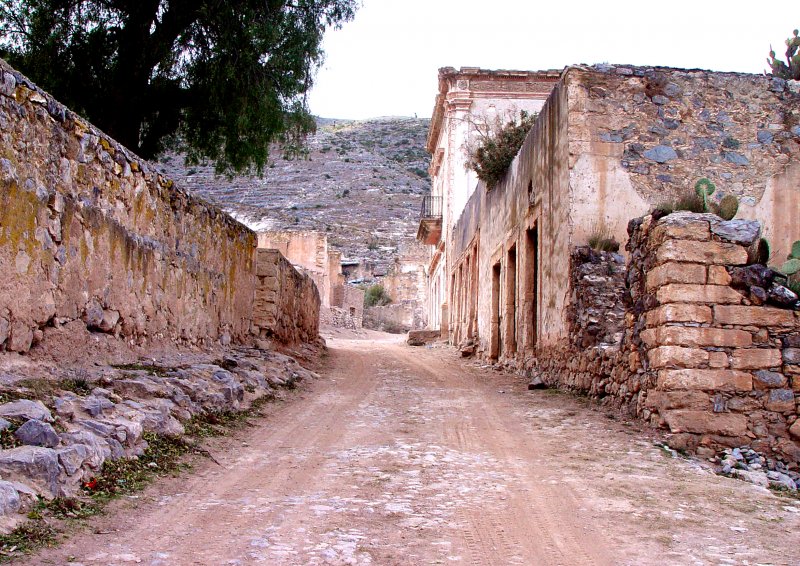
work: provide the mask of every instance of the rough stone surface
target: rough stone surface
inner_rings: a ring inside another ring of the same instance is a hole
[[[30,419],[14,432],[14,436],[22,443],[26,445],[39,446],[52,448],[58,445],[59,441],[59,436],[50,424],[34,419]]]
[[[59,481],[60,470],[56,451],[50,448],[26,446],[0,451],[0,473],[4,479],[19,481],[33,487],[40,493],[50,498],[59,496],[61,492]]]
[[[53,421],[51,411],[39,400],[33,400],[21,399],[16,401],[11,402],[0,405],[0,416],[11,418],[23,419],[27,420],[34,419],[49,422]]]
[[[727,221],[711,222],[711,232],[715,235],[729,242],[746,246],[752,245],[761,235],[761,227],[759,223],[753,220],[734,219]]]

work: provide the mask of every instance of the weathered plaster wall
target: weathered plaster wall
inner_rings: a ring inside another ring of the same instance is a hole
[[[0,348],[23,352],[43,337],[43,330],[81,318],[90,328],[116,334],[141,344],[154,338],[190,342],[245,340],[250,330],[250,309],[254,294],[253,257],[256,235],[212,206],[187,194],[153,171],[128,151],[38,89],[24,77],[0,61],[0,273]]]
[[[327,236],[323,233],[312,231],[269,231],[258,233],[258,247],[265,249],[276,249],[294,265],[309,271],[318,287],[323,307],[328,307],[332,306],[333,289],[339,282],[338,276],[341,272],[340,263],[332,257],[328,247]],[[337,253],[336,257],[341,258]]]
[[[787,253],[790,243],[800,238],[800,129],[800,96],[797,85],[766,76],[663,68],[600,66],[568,68],[564,79],[569,92],[570,183],[573,205],[574,242],[583,244],[594,227],[601,222],[624,244],[627,219],[646,213],[654,205],[691,194],[698,179],[706,176],[716,184],[715,200],[729,193],[738,196],[741,202],[739,217],[759,220],[774,249]]]
[[[261,338],[273,338],[283,343],[294,344],[302,342],[315,342],[318,338],[321,302],[317,286],[307,274],[300,273],[279,251],[272,249],[257,249],[256,254],[256,274],[258,281],[252,310],[254,334]]]

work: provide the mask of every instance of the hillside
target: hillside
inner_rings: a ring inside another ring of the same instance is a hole
[[[317,133],[309,138],[308,159],[285,161],[276,150],[263,177],[242,176],[229,179],[215,175],[212,166],[185,167],[181,156],[167,155],[157,164],[160,170],[194,193],[218,204],[241,221],[256,230],[319,230],[327,233],[332,246],[342,252],[345,258],[371,261],[380,270],[389,266],[399,254],[419,255],[421,251],[415,241],[421,197],[429,191],[428,167],[429,157],[424,148],[429,120],[410,118],[381,118],[366,121],[320,120]]]

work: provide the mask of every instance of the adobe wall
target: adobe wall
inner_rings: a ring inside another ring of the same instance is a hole
[[[35,87],[31,82],[0,60],[0,273],[0,349],[24,352],[43,337],[47,328],[81,320],[91,329],[112,333],[138,344],[161,339],[196,344],[220,339],[223,343],[246,340],[250,330],[250,309],[254,294],[253,259],[256,235],[211,205],[186,194],[111,139]]]
[[[287,344],[296,344],[302,342],[314,342],[318,340],[321,301],[317,286],[309,276],[298,271],[279,251],[272,249],[257,249],[255,271],[258,280],[252,309],[253,333],[260,338],[272,338]]]

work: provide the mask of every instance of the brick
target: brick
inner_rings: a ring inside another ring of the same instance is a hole
[[[731,277],[726,268],[720,265],[712,265],[708,267],[707,283],[713,285],[722,285],[726,286],[731,284]]]
[[[678,369],[674,370],[660,370],[658,377],[658,388],[664,390],[694,390],[717,391],[750,391],[753,387],[751,374],[739,370],[717,369]]]
[[[651,290],[669,283],[685,283],[702,284],[706,283],[706,265],[687,263],[667,262],[652,269],[648,272],[646,281],[648,290]]]
[[[730,287],[713,285],[671,284],[659,288],[656,295],[659,302],[663,304],[680,302],[691,303],[707,303],[740,304],[742,300],[742,295]]]
[[[723,325],[761,326],[772,327],[791,327],[795,324],[793,311],[770,307],[760,306],[716,305],[714,308],[714,324]]]
[[[702,327],[672,326],[663,326],[641,332],[641,339],[650,346],[663,345],[671,345],[695,347],[702,346],[729,347],[745,348],[752,345],[752,334],[746,331],[735,329],[725,329]]]
[[[696,348],[688,348],[676,346],[662,346],[651,349],[648,353],[648,358],[651,368],[657,368],[677,367],[686,368],[695,368],[708,362],[709,356],[709,352]]]
[[[729,363],[728,354],[722,351],[710,351],[709,354],[709,358],[708,363],[710,368],[725,368],[729,367]]]
[[[733,351],[731,367],[735,369],[765,369],[782,366],[782,361],[781,351],[777,349],[752,349],[738,349]]]
[[[705,305],[693,304],[670,303],[649,311],[646,316],[646,322],[648,327],[661,326],[667,323],[676,322],[694,322],[702,324],[710,324],[713,319],[713,313],[711,307]]]
[[[672,261],[698,263],[713,265],[746,265],[748,257],[746,249],[741,246],[734,244],[714,241],[702,242],[683,240],[667,240],[659,248],[656,254],[657,263],[662,263]]]
[[[736,437],[745,436],[747,432],[747,419],[745,415],[729,413],[715,413],[708,411],[684,410],[666,410],[662,415],[671,432],[676,433],[685,432],[699,434],[711,434]]]

